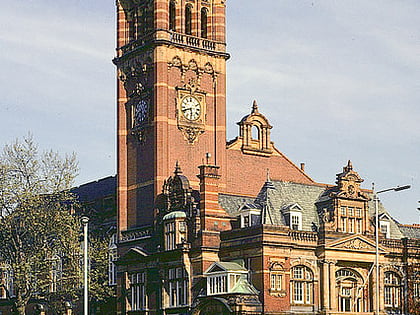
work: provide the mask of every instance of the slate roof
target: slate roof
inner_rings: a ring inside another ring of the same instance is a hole
[[[72,192],[78,195],[80,202],[92,201],[97,199],[106,197],[107,196],[116,195],[117,183],[116,176],[108,176],[110,177],[103,178],[96,181],[90,182],[74,188],[73,187]]]
[[[399,230],[400,230],[404,237],[406,237],[410,239],[420,239],[420,225],[416,224],[417,225],[406,225],[398,224]]]
[[[289,182],[277,181],[269,181],[269,186],[266,182],[255,199],[247,197],[228,195],[219,195],[219,204],[232,216],[239,216],[239,210],[245,207],[252,209],[258,209],[265,213],[269,213],[270,218],[265,220],[264,224],[283,225],[289,226],[287,213],[291,207],[296,207],[302,214],[302,230],[307,231],[313,231],[319,228],[319,218],[316,204],[324,201],[330,198],[328,194],[336,188],[334,187],[312,185]],[[381,202],[378,202],[378,214],[387,214],[390,219],[390,237],[393,239],[400,239],[404,237],[415,238],[420,238],[420,226],[416,227],[402,225],[395,221],[385,208]],[[372,194],[366,194],[372,199],[368,202],[370,218],[374,221],[375,209]]]
[[[239,211],[244,204],[246,204],[250,207],[254,206],[254,202],[255,198],[242,196],[234,195],[223,194],[219,194],[219,203],[222,207],[222,208],[226,210],[228,214],[232,216],[236,216],[239,215]]]

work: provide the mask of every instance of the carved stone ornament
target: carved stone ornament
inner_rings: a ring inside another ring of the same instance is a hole
[[[168,64],[168,70],[172,68],[173,67],[175,67],[180,68],[183,82],[185,78],[185,74],[189,69],[197,74],[198,84],[200,78],[203,73],[211,74],[213,79],[213,81],[215,81],[217,77],[217,73],[215,72],[214,67],[210,62],[207,62],[204,66],[200,66],[195,59],[191,59],[188,63],[184,64],[183,64],[181,59],[178,55],[172,58],[172,59]]]
[[[194,143],[198,138],[198,136],[205,132],[204,131],[204,130],[200,128],[199,128],[180,126],[179,129],[183,132],[186,139],[190,144],[194,144]]]
[[[351,241],[350,241],[344,244],[343,247],[346,248],[359,250],[360,249],[368,249],[372,247],[358,239],[356,239]]]
[[[368,249],[369,250],[374,250],[374,247],[371,245],[358,238],[355,238],[339,245],[339,246],[336,247],[347,249],[358,250]]]
[[[336,183],[337,185],[338,191],[331,193],[331,197],[346,198],[346,199],[361,200],[366,201],[370,199],[366,194],[361,191],[360,185],[363,181],[363,180],[356,171],[353,170],[353,166],[351,161],[349,160],[347,165],[343,169],[342,173],[337,174],[337,179]]]

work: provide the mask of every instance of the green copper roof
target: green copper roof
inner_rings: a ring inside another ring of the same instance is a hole
[[[242,278],[240,278],[236,284],[229,293],[246,294],[259,294],[258,290],[255,289],[254,286],[249,283],[246,279]]]
[[[175,211],[171,212],[167,214],[163,217],[163,220],[167,220],[179,218],[186,218],[186,213],[182,211]]]

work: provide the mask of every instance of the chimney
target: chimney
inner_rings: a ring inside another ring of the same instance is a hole
[[[304,173],[305,171],[305,163],[300,163],[300,168]]]

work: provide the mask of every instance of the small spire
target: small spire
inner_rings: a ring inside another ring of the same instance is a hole
[[[252,109],[252,113],[258,113],[258,105],[256,100],[254,100],[253,103]]]
[[[266,171],[267,171],[267,180],[265,181],[270,182],[271,181],[270,176],[270,172],[268,167]]]
[[[182,172],[181,168],[180,168],[178,160],[176,162],[174,173],[176,175],[181,174]]]

